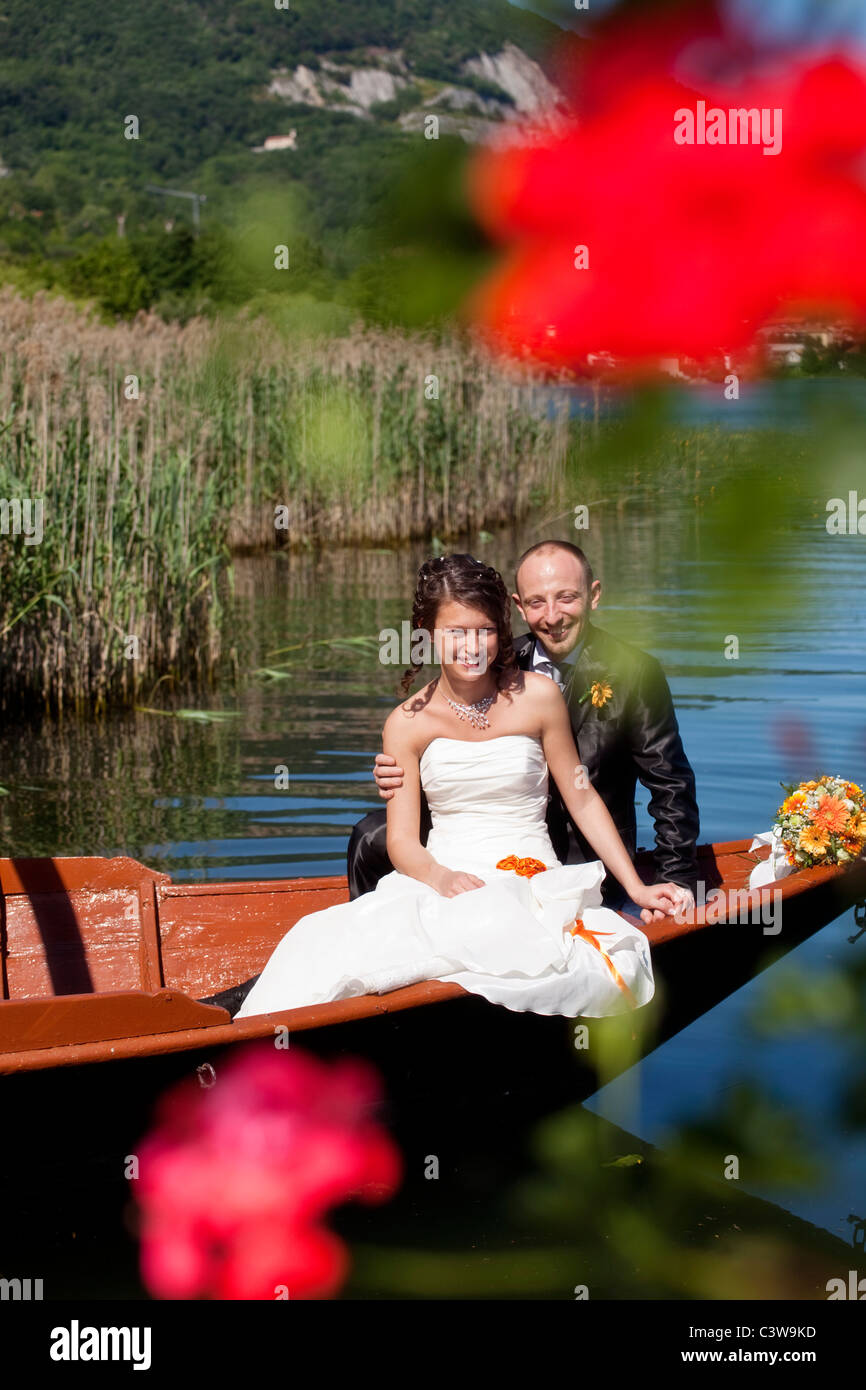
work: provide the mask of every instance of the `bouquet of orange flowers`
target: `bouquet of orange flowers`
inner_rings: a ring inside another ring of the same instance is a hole
[[[819,779],[801,783],[797,788],[784,786],[789,795],[778,810],[773,830],[785,849],[788,864],[794,868],[846,863],[862,855],[866,842],[866,797],[859,786],[842,778],[825,776]]]

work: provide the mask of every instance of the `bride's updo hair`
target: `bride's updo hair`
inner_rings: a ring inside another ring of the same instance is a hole
[[[498,571],[466,554],[456,553],[428,560],[420,568],[413,602],[412,631],[425,630],[433,636],[440,605],[451,600],[484,612],[496,628],[498,636],[498,652],[489,669],[494,673],[498,687],[502,688],[517,670],[512,638],[509,593]],[[423,663],[414,661],[414,648],[412,654],[413,663],[403,676],[400,684],[407,695]]]

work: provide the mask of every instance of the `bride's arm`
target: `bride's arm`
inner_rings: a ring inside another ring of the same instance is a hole
[[[383,751],[393,756],[403,771],[403,783],[394,792],[387,804],[387,850],[393,869],[432,887],[442,896],[450,897],[462,892],[484,886],[483,880],[467,873],[453,871],[438,863],[420,842],[420,807],[421,785],[415,726],[398,708],[388,717],[383,730]]]
[[[669,912],[672,908],[671,885],[646,886],[639,877],[604,801],[584,776],[577,775],[582,771],[566,704],[557,686],[545,677],[540,677],[544,684],[531,694],[537,700],[542,721],[542,744],[548,767],[567,809],[575,824],[610,872],[620,883],[628,896],[643,909],[641,916],[645,922],[651,920],[654,912]]]

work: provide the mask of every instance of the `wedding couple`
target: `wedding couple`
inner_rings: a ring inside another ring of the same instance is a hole
[[[387,717],[374,773],[387,810],[369,814],[355,829],[348,848],[350,901],[309,915],[295,924],[274,951],[236,1016],[244,1017],[398,988],[425,979],[447,980],[514,1010],[569,1016],[600,1016],[638,1007],[653,998],[654,982],[647,937],[620,909],[647,923],[689,905],[696,879],[698,816],[692,771],[683,750],[667,682],[657,660],[598,629],[589,620],[602,591],[582,550],[567,542],[546,541],[532,547],[517,562],[515,603],[531,631],[516,641],[512,638],[509,594],[498,571],[463,554],[426,561],[418,575],[411,627],[431,635],[440,672],[416,694],[409,693],[421,667],[403,675],[404,700]],[[655,827],[657,882],[647,887],[634,870],[636,779],[648,789]]]

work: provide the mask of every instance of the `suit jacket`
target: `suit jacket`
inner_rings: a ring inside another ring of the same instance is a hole
[[[635,791],[638,779],[650,794],[649,809],[655,823],[657,881],[672,881],[694,889],[697,877],[695,845],[700,827],[694,776],[683,748],[669,687],[661,667],[656,658],[588,623],[581,652],[573,668],[562,667],[573,731],[581,762],[587,769],[589,780],[602,797],[631,857],[636,851]],[[572,822],[554,784],[550,783],[548,825],[555,851],[562,862],[584,862],[598,857]],[[520,668],[529,670],[535,639],[531,633],[515,639],[514,648]],[[601,708],[593,706],[590,698],[579,704],[582,694],[596,681],[610,685],[613,694]]]

